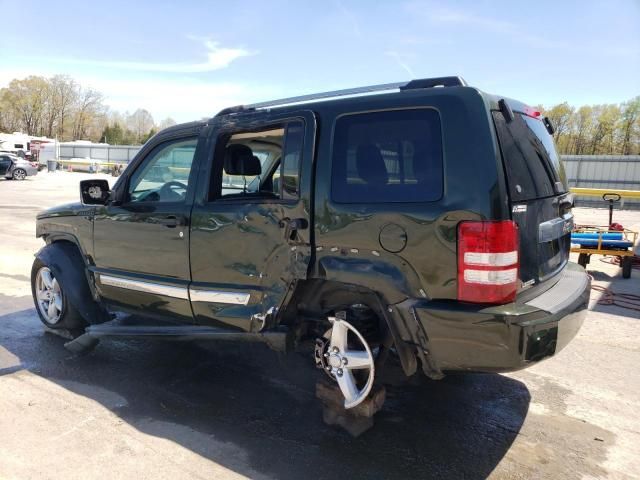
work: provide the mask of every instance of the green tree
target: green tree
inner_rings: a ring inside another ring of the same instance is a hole
[[[150,138],[154,136],[157,132],[155,128],[151,128],[148,133],[142,138],[141,143],[143,144],[147,142]]]
[[[581,106],[572,120],[574,136],[572,153],[571,151],[561,153],[585,154],[593,126],[593,107],[589,106]]]
[[[622,104],[622,112],[620,120],[621,141],[620,150],[620,154],[627,155],[640,153],[640,95]]]
[[[576,110],[566,102],[554,106],[546,112],[546,114],[552,122],[555,128],[554,138],[560,151],[568,151],[570,139],[569,136],[571,125],[571,120]]]
[[[616,105],[608,104],[610,105],[599,105],[593,108],[594,120],[594,127],[590,147],[590,154],[610,154],[614,153],[614,142],[616,125],[620,117],[620,108]]]
[[[7,87],[3,89],[1,94],[3,107],[16,119],[28,135],[37,135],[42,133],[41,128],[43,121],[43,116],[47,94],[48,84],[45,78],[37,76],[31,76],[21,80],[16,79],[11,81]]]

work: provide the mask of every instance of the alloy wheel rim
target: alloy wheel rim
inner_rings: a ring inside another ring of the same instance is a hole
[[[54,325],[60,321],[62,315],[63,305],[63,295],[59,283],[51,271],[48,267],[42,267],[38,272],[36,278],[36,285],[35,285],[37,304],[40,311],[47,323]]]
[[[22,180],[25,178],[25,174],[24,171],[20,170],[18,170],[14,173],[14,177],[17,179]]]
[[[333,317],[328,317],[332,325],[330,342],[325,357],[328,371],[335,379],[345,399],[343,406],[347,409],[355,407],[364,401],[372,388],[375,374],[375,361],[368,343],[356,328],[346,321]],[[354,374],[355,370],[360,371],[368,370],[367,381],[362,388],[358,387]],[[362,349],[349,348],[348,335],[350,331],[357,337]]]

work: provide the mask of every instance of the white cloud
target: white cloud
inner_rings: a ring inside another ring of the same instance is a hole
[[[471,14],[467,12],[444,8],[439,8],[434,10],[430,11],[429,15],[432,20],[437,22],[446,23],[463,24],[478,27],[487,30],[500,33],[511,33],[516,30],[516,26],[512,23],[488,17],[484,17]]]
[[[240,82],[208,82],[182,75],[160,78],[154,74],[115,77],[75,72],[68,72],[80,85],[98,90],[105,96],[105,104],[112,109],[123,113],[127,111],[132,112],[138,108],[145,108],[152,114],[155,120],[159,121],[169,116],[180,122],[189,121],[212,116],[222,109],[231,106],[256,102],[284,96],[289,92],[262,84],[257,85]],[[35,66],[31,69],[25,68],[0,71],[0,89],[14,79],[35,75],[49,77],[62,72],[58,69]]]
[[[80,76],[76,78],[80,84],[94,88],[105,95],[105,102],[113,109],[121,112],[132,111],[138,108],[144,108],[151,112],[156,121],[169,116],[180,122],[195,120],[205,117],[211,117],[224,108],[240,104],[246,104],[270,99],[283,94],[274,88],[262,85],[258,86],[239,82],[207,82],[184,77],[165,79],[130,78],[122,79]]]
[[[217,42],[207,39],[201,39],[202,43],[206,50],[206,61],[198,63],[161,63],[126,61],[108,61],[62,58],[56,59],[57,63],[94,67],[100,67],[123,70],[146,72],[179,73],[197,73],[208,72],[226,68],[234,61],[240,58],[256,54],[258,52],[251,52],[243,48],[233,48],[223,47]]]
[[[411,79],[417,78],[414,72],[408,64],[405,59],[406,55],[402,55],[396,51],[388,51],[384,54],[394,59],[399,66],[408,73]]]
[[[358,20],[351,10],[346,7],[341,0],[335,0],[336,5],[341,14],[349,25],[350,25],[352,34],[356,37],[361,39],[363,37]]]
[[[473,28],[496,34],[505,35],[511,37],[514,41],[524,43],[534,47],[543,48],[567,48],[568,44],[565,42],[545,38],[538,35],[528,33],[525,29],[515,23],[491,17],[487,17],[471,13],[465,10],[442,7],[437,6],[428,2],[418,0],[411,2],[406,5],[407,10],[413,14],[421,15],[431,22],[438,24],[457,25],[457,26]]]

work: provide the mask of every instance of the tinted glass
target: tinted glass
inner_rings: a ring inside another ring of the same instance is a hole
[[[336,121],[334,136],[332,176],[332,199],[339,203],[427,202],[441,199],[443,190],[442,144],[439,114],[433,109],[414,109],[409,110],[368,113],[343,116]]]
[[[561,182],[563,191],[565,187],[564,172],[554,146],[553,141],[541,121],[518,113],[514,115],[513,121],[507,123],[501,112],[493,112],[494,120],[503,157],[509,190],[512,200],[521,201],[552,196],[556,194],[555,187],[556,182]]]
[[[190,172],[197,143],[197,138],[164,143],[153,150],[131,176],[129,187],[129,202],[151,201],[156,202],[179,202],[185,199],[189,181]]]
[[[537,138],[544,148],[546,155],[546,161],[550,162],[557,179],[562,182],[563,186],[566,187],[566,176],[563,165],[556,150],[553,138],[548,132],[542,121],[534,118],[522,115],[524,119],[531,131]]]

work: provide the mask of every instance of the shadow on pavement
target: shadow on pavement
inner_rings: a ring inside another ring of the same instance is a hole
[[[615,275],[589,268],[587,272],[591,275],[595,283],[591,295],[590,310],[603,313],[621,316],[636,319],[640,319],[640,275],[637,269],[632,270],[631,278],[622,278],[620,271],[616,271]],[[604,287],[607,291],[599,290]],[[596,269],[599,264],[595,264]]]
[[[100,391],[109,390],[127,400],[124,406],[105,405],[125,421],[147,434],[166,438],[243,475],[257,471],[276,478],[486,478],[510,448],[527,414],[531,394],[520,381],[494,374],[458,375],[436,382],[417,376],[387,390],[387,401],[373,429],[356,439],[341,431],[325,426],[321,420],[321,408],[314,396],[315,381],[321,373],[311,366],[312,360],[301,354],[279,355],[260,345],[129,341],[104,341],[87,357],[73,357],[63,347],[64,339],[43,333],[33,309],[0,316],[0,346],[18,358],[23,368],[77,393],[101,402]],[[248,455],[244,464],[209,450],[201,435],[234,444]],[[0,364],[0,377],[18,371],[15,367],[2,370]],[[186,428],[171,428],[177,424]]]

